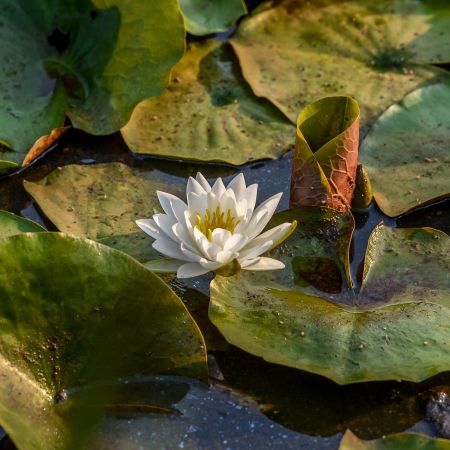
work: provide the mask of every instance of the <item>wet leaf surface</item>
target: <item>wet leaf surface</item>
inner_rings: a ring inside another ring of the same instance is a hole
[[[328,97],[308,105],[299,115],[297,121],[297,136],[295,150],[293,155],[290,202],[291,206],[326,206],[339,211],[349,211],[355,185],[358,160],[359,130],[359,108],[357,102],[350,97]]]
[[[80,443],[97,424],[102,410],[89,407],[98,403],[103,407],[117,401],[117,377],[171,373],[206,379],[205,348],[200,332],[180,300],[161,280],[128,256],[109,248],[84,239],[71,237],[55,233],[33,233],[14,236],[0,240],[0,284],[2,302],[0,306],[1,333],[0,374],[3,380],[0,392],[0,422],[18,447],[24,449],[81,448],[69,443]],[[70,395],[70,388],[108,383],[88,395],[80,394],[74,405],[66,402]]]
[[[229,278],[217,276],[211,284],[210,320],[217,326],[228,342],[268,361],[316,373],[342,384],[366,381],[402,379],[417,382],[443,371],[450,370],[450,354],[448,346],[450,334],[447,324],[450,314],[448,302],[450,290],[448,279],[449,251],[450,237],[436,230],[428,229],[398,230],[379,226],[373,233],[369,242],[361,294],[350,299],[354,305],[360,305],[363,309],[348,305],[349,296],[311,293],[292,286],[292,274],[296,267],[290,246],[301,243],[294,234],[278,251],[278,259],[284,252],[287,268],[272,275],[244,272]],[[395,258],[385,252],[390,246],[404,264],[395,264]],[[423,269],[426,258],[433,264],[429,271]],[[314,236],[309,236],[310,245],[314,253]],[[348,241],[340,239],[342,245],[347,249]],[[323,274],[332,273],[325,265]],[[336,252],[336,246],[330,250]],[[317,267],[312,266],[316,274]]]
[[[376,201],[383,212],[390,216],[398,216],[419,205],[441,197],[450,195],[449,183],[450,175],[450,117],[448,106],[450,99],[450,83],[442,83],[416,90],[408,95],[399,103],[388,108],[378,119],[361,145],[361,161],[367,171],[372,182]]]
[[[154,4],[124,0],[102,0],[65,2],[60,0],[51,3],[34,0],[24,3],[7,0],[2,0],[0,18],[1,22],[0,37],[4,44],[0,53],[3,63],[0,73],[0,85],[3,97],[0,113],[0,141],[17,152],[13,161],[22,160],[24,151],[30,148],[36,139],[63,125],[66,112],[74,126],[95,134],[108,134],[118,130],[128,119],[134,106],[144,98],[161,93],[167,84],[170,70],[182,55],[184,47],[184,29],[182,17],[175,0],[163,0]],[[115,75],[121,72],[127,72],[126,78]],[[159,50],[155,52],[151,50],[156,44]]]
[[[9,212],[0,210],[0,238],[6,238],[15,235],[27,232],[42,232],[47,230],[37,223],[25,218],[16,215]]]
[[[450,449],[450,441],[443,439],[435,439],[415,433],[402,433],[371,441],[363,441],[349,431],[347,431],[342,440],[339,447],[339,450],[420,450],[446,450]]]
[[[255,94],[270,99],[294,124],[298,113],[307,104],[327,95],[350,95],[356,98],[361,108],[361,121],[364,126],[395,101],[399,100],[408,92],[421,84],[429,82],[443,71],[428,64],[450,61],[450,35],[448,24],[450,9],[447,3],[415,0],[386,0],[375,2],[368,0],[311,2],[291,0],[284,0],[272,8],[262,8],[244,20],[231,42],[239,58],[244,77],[251,86]]]
[[[134,111],[129,122],[121,131],[128,146],[136,153],[157,155],[165,157],[201,161],[220,161],[238,165],[257,159],[276,158],[285,152],[292,146],[294,139],[294,131],[292,125],[268,101],[255,97],[240,74],[239,66],[228,44],[212,40],[201,43],[192,43],[182,61],[174,68],[172,81],[168,89],[162,96],[141,102]]]
[[[186,28],[189,33],[196,35],[204,35],[221,32],[228,30],[242,15],[246,14],[247,10],[244,0],[216,0],[213,2],[202,0],[180,0],[180,7],[183,13]]]

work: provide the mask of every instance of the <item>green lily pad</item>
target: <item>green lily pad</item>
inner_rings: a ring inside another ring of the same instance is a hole
[[[370,176],[376,201],[384,213],[390,216],[397,216],[423,203],[450,195],[449,183],[450,175],[450,115],[448,107],[450,100],[450,83],[443,83],[419,89],[409,94],[399,103],[388,108],[376,122],[363,142],[360,153],[361,161]]]
[[[104,405],[115,405],[115,395],[119,377],[127,377],[170,373],[205,379],[207,373],[204,343],[197,326],[178,297],[160,279],[127,255],[94,242],[57,233],[28,233],[0,240],[0,283],[1,297],[0,312],[1,332],[0,372],[2,380],[0,391],[0,423],[20,449],[40,449],[71,448],[67,442],[87,431],[82,427],[94,427],[102,410],[86,407],[97,401]],[[65,401],[72,389],[80,394],[74,405],[69,402],[66,409]],[[105,386],[87,395],[82,395],[83,387],[100,384]],[[75,412],[68,410],[75,406]]]
[[[131,150],[138,153],[201,161],[221,161],[239,165],[257,159],[276,158],[288,150],[292,145],[294,133],[292,125],[269,102],[256,98],[242,77],[237,63],[228,44],[212,40],[201,43],[192,43],[183,59],[173,69],[173,79],[167,91],[158,98],[145,100],[136,107],[129,122],[121,131],[125,141]]]
[[[361,440],[350,431],[348,430],[345,434],[339,446],[339,450],[450,450],[450,441],[446,439],[434,438],[416,433],[401,433],[392,435],[379,439],[368,441]]]
[[[450,289],[448,277],[450,236],[433,229],[390,230],[380,225],[371,237],[366,258],[363,284],[359,298],[353,298],[353,305],[348,305],[349,296],[333,295],[306,290],[292,284],[292,275],[295,271],[295,247],[301,248],[306,245],[294,235],[268,255],[285,261],[286,269],[269,275],[244,271],[233,277],[216,277],[211,284],[211,298],[209,317],[229,342],[268,361],[316,373],[342,384],[379,380],[402,379],[417,382],[450,368],[450,330],[448,326]],[[336,234],[333,226],[321,238],[325,242]],[[299,216],[298,212],[284,212],[283,221]],[[425,261],[433,261],[430,271],[424,269]],[[313,274],[317,272],[312,262],[307,265]],[[315,238],[311,237],[310,247],[314,250]],[[343,246],[349,243],[343,239],[337,239]],[[386,251],[389,246],[395,254]],[[328,274],[325,266],[323,275]]]
[[[157,190],[168,191],[176,195],[180,195],[185,185],[184,179],[179,185],[171,179],[170,187],[158,171],[144,172],[130,168],[120,163],[109,163],[94,165],[69,165],[58,169],[39,182],[24,181],[24,187],[37,202],[46,215],[60,231],[95,240],[125,252],[142,262],[157,258],[158,254],[151,245],[151,240],[135,224],[136,219],[150,217],[161,208],[156,194]]]
[[[307,106],[299,115],[297,121],[297,140],[292,162],[291,190],[290,199],[291,206],[318,206],[323,205],[341,211],[349,210],[355,186],[358,160],[359,130],[359,107],[357,102],[350,97],[342,96],[324,98]]]
[[[356,98],[361,108],[361,121],[364,126],[394,102],[419,85],[429,81],[442,72],[429,64],[450,61],[450,31],[448,24],[450,17],[450,8],[447,2],[388,0],[377,1],[361,0],[310,2],[284,0],[273,8],[257,11],[242,22],[231,43],[238,56],[245,77],[256,95],[267,98],[294,123],[299,110],[307,104],[321,97],[332,95],[350,95]]]
[[[183,19],[176,0],[164,0],[156,2],[125,0],[78,0],[68,3],[62,0],[52,2],[1,0],[0,27],[0,40],[5,43],[0,50],[2,65],[0,72],[0,85],[3,97],[0,110],[0,141],[17,152],[26,152],[38,137],[49,134],[51,130],[62,126],[66,112],[74,125],[92,134],[107,134],[117,131],[128,119],[135,105],[144,98],[160,94],[167,85],[171,68],[184,53],[184,28]],[[126,72],[126,76],[117,75]]]
[[[184,18],[187,31],[192,34],[197,35],[205,35],[213,33],[222,32],[227,30],[243,15],[247,13],[247,9],[243,0],[216,0],[212,2],[208,0],[180,0],[180,5]]]
[[[0,160],[0,175],[4,175],[14,171],[21,167],[16,163],[12,161],[4,160]]]
[[[0,238],[6,238],[15,235],[28,232],[44,232],[47,230],[37,223],[28,219],[21,217],[9,212],[0,210]]]

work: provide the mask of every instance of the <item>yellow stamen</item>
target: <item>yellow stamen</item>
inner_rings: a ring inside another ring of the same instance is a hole
[[[217,228],[221,228],[229,231],[233,233],[235,228],[239,222],[233,215],[231,210],[229,208],[226,212],[226,214],[218,206],[215,211],[212,212],[208,209],[206,210],[203,219],[197,211],[195,215],[196,218],[195,225],[208,239],[210,242],[212,239],[212,232]]]

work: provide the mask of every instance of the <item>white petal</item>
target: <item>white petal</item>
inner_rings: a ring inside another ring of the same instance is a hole
[[[219,177],[215,182],[211,189],[211,190],[216,196],[219,200],[221,198],[225,191],[225,186],[221,178]]]
[[[236,198],[238,201],[243,197],[245,193],[246,187],[245,179],[243,173],[240,173],[230,181],[227,186],[227,189],[231,189],[234,191]]]
[[[210,271],[209,269],[205,268],[203,268],[200,264],[196,263],[186,263],[178,268],[177,275],[178,278],[189,278],[199,276],[204,274]]]
[[[239,251],[239,260],[244,259],[249,259],[257,257],[267,251],[272,247],[273,243],[271,240],[262,242],[254,240],[249,243],[244,250]]]
[[[223,265],[223,263],[215,261],[209,261],[205,259],[203,259],[200,261],[200,265],[206,269],[210,270],[208,271],[215,270]]]
[[[255,210],[252,218],[249,223],[245,234],[246,234],[252,238],[259,235],[273,215],[277,207],[281,197],[283,193],[278,193],[268,199],[259,205]],[[265,212],[264,216],[260,213]]]
[[[184,258],[183,259],[188,261],[195,262],[199,262],[202,258],[202,256],[198,250],[194,251],[188,248],[185,244],[181,243],[180,248],[181,251],[184,256]]]
[[[138,219],[140,220],[136,220],[136,224],[140,229],[153,238],[156,239],[161,236],[161,231],[158,227],[156,223],[153,219]]]
[[[225,244],[223,247],[224,250],[228,250],[234,252],[238,252],[245,246],[248,241],[248,237],[240,234],[235,234],[230,237],[230,238],[226,240]]]
[[[175,235],[178,239],[180,241],[188,248],[193,251],[196,247],[195,242],[192,236],[187,228],[185,223],[177,223],[173,225],[172,230]]]
[[[223,250],[219,252],[216,257],[216,261],[224,265],[228,263],[237,257],[238,255],[237,253],[226,250]]]
[[[218,199],[215,194],[211,191],[212,192],[208,192],[206,199],[206,203],[207,203],[206,207],[212,212],[214,212],[219,205],[220,208],[220,203]]]
[[[205,177],[199,172],[198,172],[196,176],[196,181],[200,183],[200,184],[206,192],[207,192],[211,191],[211,187]]]
[[[163,237],[160,237],[153,242],[152,246],[160,253],[170,257],[176,259],[184,261],[188,260],[182,253],[180,244],[178,244],[170,240]]]
[[[206,192],[202,185],[196,180],[192,177],[189,177],[186,190],[186,194],[187,198],[192,191],[192,193],[201,194],[205,194]]]
[[[286,266],[282,262],[272,258],[265,257],[261,257],[254,260],[247,260],[240,263],[242,269],[247,270],[261,271],[266,270],[277,270],[282,269]]]
[[[222,212],[224,212],[225,218],[229,209],[231,213],[235,218],[238,214],[237,213],[237,208],[235,194],[233,190],[229,189],[227,189],[223,194],[220,199],[220,207]]]
[[[248,186],[245,192],[245,197],[247,201],[248,212],[248,216],[251,217],[252,214],[255,207],[256,201],[257,196],[258,186],[257,184],[253,184],[249,186]]]
[[[204,257],[210,260],[215,260],[217,254],[222,248],[214,243],[209,241],[203,233],[196,227],[194,229],[194,236],[196,243],[197,248],[200,250]]]
[[[279,240],[288,231],[291,226],[291,223],[284,223],[277,226],[261,234],[249,242],[246,247],[242,248],[242,251],[245,251],[249,247],[255,245],[261,245],[265,242],[270,240],[273,243]]]
[[[162,236],[166,236],[175,242],[180,242],[174,233],[173,234],[172,228],[175,223],[177,223],[177,219],[175,219],[172,215],[160,214],[156,214],[152,217],[159,228],[162,234]]]
[[[207,205],[207,194],[202,193],[204,194],[189,193],[187,199],[188,197],[188,202],[189,208],[192,212],[197,213],[203,218],[204,215],[206,211]]]
[[[212,231],[212,234],[211,241],[216,244],[222,248],[224,248],[226,242],[230,239],[232,235],[230,231],[225,229],[219,228],[217,228]]]
[[[166,214],[171,215],[176,218],[179,211],[183,211],[188,207],[182,200],[175,196],[171,194],[161,191],[157,191],[157,195],[160,203],[162,207]]]

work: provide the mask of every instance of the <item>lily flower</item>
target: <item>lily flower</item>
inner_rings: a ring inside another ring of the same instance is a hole
[[[285,268],[284,263],[261,255],[280,243],[292,233],[297,222],[282,224],[262,233],[267,224],[273,215],[281,197],[282,192],[272,196],[255,208],[258,184],[253,184],[247,187],[243,174],[237,175],[226,187],[219,177],[211,187],[202,174],[198,173],[195,179],[191,176],[188,181],[186,190],[187,204],[179,198],[169,193],[157,191],[157,195],[164,213],[154,214],[152,219],[140,219],[135,222],[143,231],[155,239],[152,245],[158,252],[171,258],[172,267],[177,270],[177,278],[190,278],[212,271],[223,274],[232,274],[241,269],[248,270],[273,270]]]

